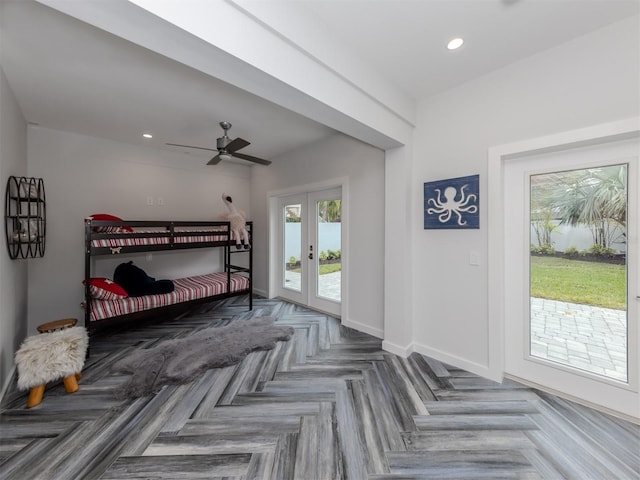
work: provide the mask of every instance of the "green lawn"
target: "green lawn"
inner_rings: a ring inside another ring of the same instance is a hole
[[[336,272],[341,271],[341,263],[334,263],[330,264],[320,264],[319,269],[319,274],[322,275]]]
[[[626,267],[622,265],[614,265],[610,264],[541,256],[531,256],[531,296],[536,297],[623,310],[626,310]]]
[[[319,274],[322,275],[336,272],[341,271],[341,263],[335,263],[331,264],[320,264],[319,269]],[[298,268],[290,271],[300,273],[302,269]]]

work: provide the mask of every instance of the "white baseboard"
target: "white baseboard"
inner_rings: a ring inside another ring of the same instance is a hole
[[[479,364],[460,357],[451,355],[441,351],[423,345],[415,344],[413,346],[414,351],[421,354],[455,367],[460,368],[493,381],[502,382],[502,376],[500,375],[497,379],[495,374],[493,374],[487,365]]]
[[[383,339],[384,337],[383,330],[373,327],[364,324],[350,319],[342,319],[341,323],[346,327],[371,335],[377,338]]]
[[[270,298],[268,296],[268,292],[264,290],[255,288],[253,288],[252,291],[253,294],[261,296],[266,298]]]
[[[550,394],[593,409],[638,425],[640,425],[640,418],[629,415],[598,405],[577,397],[538,384],[534,382],[528,381],[510,374],[505,374],[505,377],[517,382]]]
[[[414,352],[414,347],[412,343],[406,346],[400,346],[385,340],[383,340],[382,345],[383,350],[388,352],[399,356],[403,358],[406,358]]]

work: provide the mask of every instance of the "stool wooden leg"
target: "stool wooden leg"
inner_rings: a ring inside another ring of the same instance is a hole
[[[45,384],[43,384],[32,388],[31,387],[27,403],[27,408],[30,408],[36,406],[41,403],[44,394],[45,388]]]
[[[80,380],[82,377],[82,376],[81,372],[79,372],[75,374],[75,376],[76,380]]]
[[[63,379],[63,382],[67,393],[72,393],[77,391],[79,387],[78,386],[75,373]]]

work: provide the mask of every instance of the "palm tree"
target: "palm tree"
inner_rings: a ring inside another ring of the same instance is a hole
[[[552,200],[554,192],[557,188],[557,183],[555,179],[555,174],[531,175],[530,205],[531,203],[530,218],[532,227],[536,235],[538,246],[543,247],[552,247],[551,235],[557,226],[554,222],[555,208]]]
[[[626,228],[627,202],[627,165],[619,165],[614,167],[608,167],[595,170],[592,175],[597,182],[592,190],[585,208],[584,217],[588,219],[606,218],[614,221]]]
[[[619,230],[626,231],[627,195],[627,164],[590,169],[570,171],[558,176],[558,187],[551,200],[558,213],[561,224],[567,224],[573,226],[580,224],[588,225],[591,229],[595,244],[608,249]]]
[[[318,215],[322,221],[327,222],[341,222],[341,200],[329,200],[327,201],[323,201],[318,203]]]

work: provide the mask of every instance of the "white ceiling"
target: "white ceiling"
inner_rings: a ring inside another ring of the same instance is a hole
[[[423,98],[454,87],[492,71],[585,34],[609,24],[640,13],[640,0],[367,0],[328,1],[316,0],[297,0],[312,12],[315,18],[325,23],[327,29],[342,38],[345,44],[414,98]],[[456,51],[446,50],[447,41],[461,36],[466,42]]]
[[[234,124],[228,136],[245,138],[252,143],[241,152],[269,159],[332,134],[333,130],[237,88],[30,0],[1,0],[3,4],[2,43],[2,66],[27,121],[47,127],[131,143],[142,143],[141,134],[147,130],[155,135],[147,144],[163,148],[165,142],[215,147],[215,140],[222,132],[217,122],[225,120]],[[640,12],[640,0],[267,0],[283,3],[308,13],[347,48],[412,97],[418,99],[456,86],[513,62]],[[446,41],[455,36],[465,37],[465,45],[453,53],[445,49]],[[186,149],[199,160],[208,156],[206,152]]]
[[[233,126],[229,133],[230,138],[242,137],[252,143],[240,152],[268,159],[331,134],[332,130],[223,82],[40,4],[26,0],[6,3],[3,34],[3,69],[28,122],[51,128],[131,143],[151,145],[190,153],[199,158],[213,157],[214,153],[163,146],[166,142],[216,148],[216,139],[223,133],[219,121],[229,121]],[[142,138],[142,132],[151,132],[155,137],[148,142]]]

